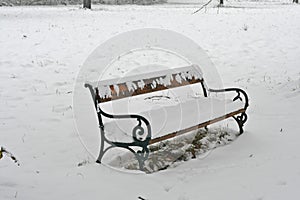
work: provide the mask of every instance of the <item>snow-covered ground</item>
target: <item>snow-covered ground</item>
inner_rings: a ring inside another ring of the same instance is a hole
[[[186,200],[203,199],[298,199],[300,180],[300,158],[299,154],[300,110],[300,46],[300,7],[294,4],[253,6],[252,2],[250,10],[245,3],[237,8],[211,8],[192,15],[198,7],[194,5],[185,6],[181,5],[137,6],[98,6],[92,11],[69,7],[0,7],[0,145],[10,151],[19,159],[21,166],[17,166],[6,156],[0,160],[0,199],[136,199],[140,197],[151,200],[170,199]],[[72,93],[77,74],[88,55],[101,43],[122,32],[145,27],[165,28],[176,31],[191,38],[207,51],[222,77],[225,87],[236,86],[246,89],[250,96],[249,119],[245,127],[246,132],[235,141],[226,146],[215,149],[209,156],[188,161],[174,168],[151,174],[118,172],[102,165],[94,164],[93,160],[80,141],[73,122]],[[87,165],[76,166],[86,160]]]

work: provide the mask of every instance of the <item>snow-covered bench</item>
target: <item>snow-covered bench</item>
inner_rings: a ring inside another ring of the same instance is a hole
[[[211,89],[206,86],[201,70],[195,65],[190,66],[124,77],[120,79],[112,79],[90,83],[86,83],[85,87],[89,88],[96,110],[101,134],[100,147],[100,152],[97,161],[100,164],[104,154],[110,149],[114,147],[124,148],[132,152],[138,160],[140,169],[143,170],[145,160],[149,157],[149,151],[148,146],[200,128],[202,128],[230,117],[235,119],[239,127],[239,134],[243,134],[243,126],[247,119],[246,110],[248,106],[248,98],[246,92],[238,88],[218,89]],[[235,92],[236,96],[232,100],[221,98],[211,95],[224,92]]]

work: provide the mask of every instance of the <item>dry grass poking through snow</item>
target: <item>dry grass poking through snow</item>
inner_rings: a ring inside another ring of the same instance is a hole
[[[210,152],[217,147],[222,146],[228,144],[233,141],[237,138],[236,132],[228,129],[222,128],[217,128],[209,130],[199,129],[197,132],[191,133],[186,136],[180,136],[172,140],[164,141],[158,144],[150,146],[150,154],[148,158],[145,163],[145,170],[147,173],[151,173],[166,169],[170,167],[175,167],[182,162],[185,162],[193,159],[206,157]],[[119,162],[120,167],[131,170],[138,170],[139,168],[137,160],[133,156],[129,159],[125,159],[119,158],[122,162]],[[125,155],[126,157],[129,155]]]

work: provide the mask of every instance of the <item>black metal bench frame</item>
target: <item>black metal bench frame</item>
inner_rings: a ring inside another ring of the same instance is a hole
[[[248,118],[246,112],[249,105],[248,96],[245,91],[239,88],[215,89],[209,89],[205,87],[203,78],[198,78],[193,77],[190,79],[186,79],[186,83],[179,85],[177,84],[166,87],[159,85],[154,88],[151,86],[151,82],[157,77],[153,77],[146,81],[145,90],[135,91],[132,93],[121,96],[114,95],[113,97],[100,97],[99,91],[97,87],[94,88],[91,84],[87,83],[84,86],[89,89],[92,97],[97,114],[101,137],[100,140],[100,152],[96,162],[100,164],[104,155],[111,148],[118,147],[126,149],[133,153],[138,161],[140,170],[144,170],[144,163],[147,159],[149,155],[149,150],[148,146],[158,142],[166,140],[200,128],[205,128],[209,125],[231,117],[236,121],[239,127],[239,135],[244,132],[243,127]],[[98,105],[104,102],[113,100],[157,91],[164,90],[196,83],[200,83],[205,98],[208,92],[222,93],[223,92],[236,92],[237,95],[234,97],[233,101],[239,100],[244,101],[244,106],[241,108],[233,112],[227,113],[223,116],[218,117],[188,128],[164,135],[156,138],[152,138],[151,123],[144,117],[137,114],[120,115],[105,113]],[[110,141],[105,134],[105,129],[102,118],[103,117],[114,119],[124,119],[129,118],[137,120],[137,125],[133,128],[132,133],[133,142],[126,143]],[[147,133],[146,139],[142,140],[137,136]],[[114,93],[114,86],[111,84],[112,94]],[[139,150],[134,150],[133,147],[137,147],[142,148]],[[147,130],[142,127],[143,122]],[[124,87],[124,83],[118,85]],[[105,149],[105,143],[109,145]],[[177,74],[173,74],[174,77]]]

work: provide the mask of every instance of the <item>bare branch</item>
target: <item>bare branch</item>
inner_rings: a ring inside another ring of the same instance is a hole
[[[194,14],[200,11],[205,7],[211,3],[213,1],[211,0],[210,0],[200,8],[191,14]]]

